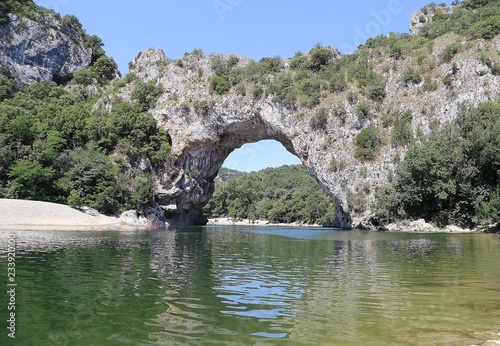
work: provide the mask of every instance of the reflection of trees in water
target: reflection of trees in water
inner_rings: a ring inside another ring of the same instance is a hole
[[[330,337],[335,336],[336,340],[350,341],[359,339],[360,335],[370,329],[371,321],[377,321],[386,318],[402,307],[403,303],[401,297],[393,297],[392,293],[397,284],[392,282],[385,268],[386,264],[384,260],[380,258],[380,243],[370,240],[347,240],[337,242],[335,250],[330,256],[326,258],[316,271],[316,276],[309,283],[307,291],[302,300],[296,302],[296,308],[304,311],[303,315],[293,321],[294,325],[290,334],[290,338],[295,341],[320,343]]]
[[[37,318],[33,325],[65,324],[70,326],[84,316],[93,316],[88,325],[105,325],[108,319],[129,324],[133,316],[124,316],[123,311],[141,313],[132,329],[160,342],[201,343],[208,334],[214,343],[247,344],[251,335],[284,336],[292,341],[321,344],[333,337],[342,341],[373,337],[388,344],[397,338],[410,340],[409,334],[433,320],[438,331],[440,323],[455,316],[449,311],[461,307],[484,311],[491,299],[469,296],[470,285],[480,285],[483,281],[477,278],[498,276],[497,266],[487,264],[499,260],[489,240],[470,236],[410,235],[363,233],[322,233],[316,238],[305,240],[231,229],[207,229],[203,231],[187,230],[162,232],[100,233],[21,232],[16,235],[21,265],[32,281],[23,283],[24,292],[31,292],[41,288],[46,291],[42,298],[24,298],[23,302],[35,306],[31,314]],[[47,309],[55,309],[64,312],[63,316],[47,315]],[[0,245],[6,244],[8,236],[0,231]],[[73,315],[74,320],[65,321],[67,314]],[[382,337],[389,329],[393,336]],[[500,288],[492,284],[491,289],[496,291]]]

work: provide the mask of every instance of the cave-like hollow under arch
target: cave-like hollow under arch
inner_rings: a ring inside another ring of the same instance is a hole
[[[285,132],[283,128],[272,126],[260,116],[256,116],[249,119],[235,121],[215,130],[217,134],[210,139],[203,136],[190,136],[185,133],[179,141],[176,136],[172,136],[172,143],[174,155],[173,171],[168,178],[164,179],[168,183],[162,183],[165,188],[157,192],[157,200],[165,212],[165,216],[169,224],[182,225],[205,225],[207,220],[203,213],[202,209],[208,202],[214,191],[214,183],[219,171],[227,157],[235,150],[248,143],[256,143],[263,140],[274,140],[282,144],[287,151],[299,158],[311,176],[315,178],[324,191],[333,199],[336,210],[336,218],[332,221],[331,226],[337,228],[350,229],[352,224],[351,216],[344,210],[342,201],[331,192],[318,178],[314,165],[310,163],[308,150],[297,145]]]

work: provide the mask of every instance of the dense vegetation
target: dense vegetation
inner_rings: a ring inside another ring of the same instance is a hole
[[[491,39],[500,33],[500,9],[498,0],[468,0],[463,2],[461,6],[453,7],[453,11],[448,13],[434,3],[432,3],[421,10],[426,14],[432,11],[432,22],[424,27],[421,35],[430,38],[434,38],[449,32],[454,32],[460,35],[472,38],[478,38]],[[456,1],[453,3],[457,4],[460,2]]]
[[[285,166],[278,168],[269,168],[258,172],[246,173],[226,181],[216,182],[215,191],[211,200],[204,210],[205,214],[209,217],[229,217],[237,219],[266,220],[275,223],[316,223],[320,224],[335,218],[335,209],[332,199],[323,192],[317,183],[308,173],[304,167],[300,166]]]
[[[429,138],[410,148],[404,160],[400,165],[393,183],[378,190],[377,194],[378,202],[376,207],[378,217],[384,220],[392,220],[402,218],[424,218],[439,225],[454,224],[466,226],[500,221],[500,102],[483,104],[476,108],[472,108],[463,106],[456,120],[433,133]]]
[[[318,44],[306,55],[300,52],[295,55],[290,64],[291,70],[284,70],[284,60],[278,56],[270,58],[264,58],[257,62],[252,62],[244,67],[238,67],[238,58],[234,56],[225,57],[217,55],[212,58],[212,67],[215,73],[211,81],[211,89],[218,94],[223,94],[229,91],[232,87],[237,86],[237,90],[246,90],[246,85],[250,84],[253,96],[258,99],[264,96],[272,95],[275,101],[290,109],[296,109],[298,105],[305,107],[313,107],[319,104],[321,99],[326,97],[331,93],[343,91],[347,88],[349,82],[355,82],[362,94],[376,102],[382,101],[385,97],[385,87],[386,81],[372,69],[373,65],[366,56],[351,55],[341,56],[334,48],[322,46]]]
[[[154,190],[152,175],[154,169],[163,165],[168,159],[170,147],[166,133],[158,129],[152,116],[144,110],[152,100],[143,101],[141,94],[152,91],[147,86],[139,83],[134,91],[137,101],[132,103],[116,101],[111,112],[92,109],[99,94],[92,95],[86,87],[72,83],[72,93],[51,82],[37,84],[15,91],[15,81],[4,75],[0,80],[0,198],[34,199],[64,203],[74,206],[89,206],[111,215],[121,209],[133,209],[143,210],[151,204]],[[134,166],[145,160],[152,162],[152,168],[144,172]]]
[[[170,148],[169,139],[165,131],[158,129],[152,116],[147,112],[154,104],[163,90],[154,84],[137,81],[131,96],[133,102],[126,102],[115,98],[111,101],[113,108],[111,112],[93,106],[106,93],[113,92],[124,84],[123,80],[110,84],[119,75],[114,59],[106,56],[101,38],[87,34],[76,16],[67,15],[62,18],[57,14],[38,6],[31,0],[18,1],[8,0],[0,3],[0,25],[6,24],[8,12],[35,20],[39,19],[39,14],[51,13],[72,29],[69,33],[73,39],[92,49],[91,68],[75,73],[68,89],[51,82],[38,83],[18,90],[16,79],[4,66],[0,70],[0,198],[32,199],[64,203],[77,207],[84,206],[92,207],[103,213],[113,214],[120,210],[133,209],[143,211],[152,205],[154,193],[153,174],[155,169],[162,167],[169,158]]]
[[[24,16],[31,15],[32,11],[38,8],[32,0],[3,0],[0,3],[0,25],[6,24],[8,19],[7,15],[10,13],[14,13],[19,14]]]

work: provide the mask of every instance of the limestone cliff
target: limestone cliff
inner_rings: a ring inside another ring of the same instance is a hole
[[[210,83],[213,73],[211,58],[198,54],[186,55],[175,63],[169,62],[163,50],[149,50],[141,54],[132,64],[133,73],[139,79],[163,85],[165,91],[152,111],[159,125],[167,131],[172,138],[173,160],[166,165],[163,175],[158,179],[158,200],[175,222],[191,224],[203,223],[201,209],[210,197],[217,172],[230,152],[244,144],[265,139],[274,139],[282,143],[290,152],[298,157],[327,193],[334,198],[338,215],[338,226],[347,227],[369,220],[374,188],[388,182],[397,165],[404,157],[407,147],[389,143],[391,127],[385,128],[382,113],[389,109],[404,109],[412,112],[411,127],[414,135],[422,136],[455,117],[461,103],[477,104],[488,100],[500,91],[500,76],[492,74],[488,66],[480,60],[479,54],[489,47],[488,56],[498,63],[499,36],[488,42],[479,40],[472,46],[463,42],[464,48],[450,60],[443,61],[443,52],[451,42],[460,42],[460,37],[450,34],[436,39],[428,59],[432,64],[429,80],[410,83],[404,79],[403,72],[416,64],[413,57],[398,59],[387,57],[378,62],[374,69],[387,80],[386,90],[387,96],[382,103],[373,105],[376,116],[366,119],[361,118],[357,109],[365,97],[359,94],[355,86],[351,84],[345,91],[323,98],[317,107],[283,107],[272,94],[257,100],[250,91],[242,93],[234,89],[222,96],[210,91]],[[379,127],[384,134],[383,147],[374,161],[356,160],[354,140],[359,131],[371,125]],[[328,119],[325,129],[311,128],[311,119],[319,109],[327,109]],[[129,99],[134,83],[117,92],[118,98]],[[244,67],[251,61],[240,56],[237,67]],[[341,116],[335,115],[335,109],[341,104],[346,113]],[[282,69],[293,74],[290,68],[290,60],[286,60]],[[353,205],[361,198],[364,206],[361,210]],[[453,74],[451,84],[443,81],[443,77]],[[332,160],[338,163],[333,170]],[[351,100],[352,94],[356,94],[356,100]],[[430,91],[428,83],[434,86]],[[249,91],[251,85],[244,85]]]
[[[84,47],[85,37],[75,29],[63,23],[60,17],[54,13],[33,13],[36,20],[20,17],[15,14],[8,14],[9,19],[7,24],[0,26],[0,66],[5,67],[17,78],[20,85],[28,85],[38,82],[49,81],[66,82],[72,78],[73,73],[89,67],[91,63],[92,49]]]

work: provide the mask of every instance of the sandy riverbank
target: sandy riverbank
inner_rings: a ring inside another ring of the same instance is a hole
[[[22,200],[0,199],[0,229],[7,230],[48,230],[96,230],[117,229],[125,226],[120,219],[99,214],[95,216],[89,215],[65,205],[45,202]]]

